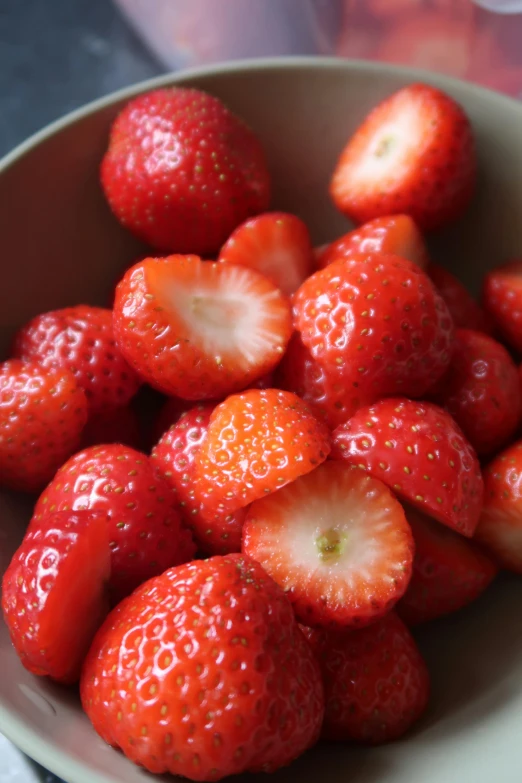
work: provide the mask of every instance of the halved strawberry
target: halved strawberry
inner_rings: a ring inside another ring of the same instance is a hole
[[[430,263],[426,271],[438,291],[444,300],[452,317],[455,327],[476,330],[491,334],[491,325],[484,311],[457,277],[447,269],[435,263]]]
[[[314,417],[309,407],[294,394],[276,389],[258,390],[253,389],[230,397],[216,407],[209,421],[208,432],[196,455],[195,487],[196,498],[211,510],[232,512],[279,488],[312,470],[326,458],[330,449],[328,429]]]
[[[361,468],[385,483],[401,497],[436,519],[466,536],[472,536],[477,525],[483,502],[483,482],[477,457],[473,449],[449,414],[437,406],[426,402],[416,402],[402,398],[390,398],[361,409],[348,421],[336,429],[333,435],[332,457]]]
[[[502,337],[509,345],[522,354],[522,260],[514,260],[493,270],[484,278],[483,287],[483,305],[497,327]]]
[[[484,473],[485,500],[475,537],[503,568],[522,574],[522,441],[518,441],[503,451],[489,464]]]
[[[398,603],[396,609],[400,617],[409,625],[414,625],[432,620],[456,611],[466,606],[478,598],[490,584],[498,572],[498,567],[490,557],[472,540],[468,540],[409,506],[405,512],[415,540],[415,553],[412,576],[407,591]]]
[[[289,301],[266,277],[248,267],[202,261],[197,256],[178,256],[147,258],[130,269],[118,286],[114,310],[115,333],[125,357],[151,385],[167,394],[188,399],[218,399],[249,384],[273,369],[282,357],[292,331]]]
[[[5,620],[14,646],[24,666],[34,674],[48,677],[65,684],[70,684],[76,681],[93,637],[110,608],[105,586],[110,576],[110,554],[107,516],[103,513],[90,511],[62,511],[50,515],[38,525],[30,527],[4,575],[2,586],[2,604]]]
[[[476,154],[471,126],[462,108],[446,94],[426,84],[412,84],[396,92],[377,106],[366,118],[348,142],[337,164],[331,181],[330,192],[338,209],[359,224],[380,216],[401,213],[409,214],[421,230],[435,229],[457,218],[466,209],[474,190],[476,175]]]
[[[340,633],[319,629],[302,628],[303,632],[310,643],[320,665],[325,687],[326,707],[322,735],[325,739],[346,742],[355,742],[375,745],[398,739],[418,720],[427,706],[430,682],[428,670],[411,634],[394,612],[390,612],[386,617],[366,628]]]
[[[283,588],[293,604],[298,619],[306,625],[338,628],[367,625],[386,613],[405,592],[411,573],[413,550],[413,538],[402,507],[383,483],[345,464],[328,461],[309,474],[298,479],[279,491],[254,502],[249,509],[243,530],[243,551],[261,564],[270,576]]]
[[[235,264],[250,267],[265,275],[287,295],[292,294],[313,270],[313,250],[308,230],[304,222],[294,215],[281,212],[270,212],[251,218],[237,228],[223,246],[218,258],[218,262]]]
[[[427,248],[422,235],[415,223],[409,215],[390,215],[371,220],[354,230],[316,251],[316,263],[319,268],[323,268],[338,259],[351,257],[355,253],[382,253],[395,255],[406,259],[416,264],[424,270],[427,266],[429,261]]]
[[[151,460],[156,469],[175,491],[179,501],[180,509],[186,523],[190,527],[201,550],[208,554],[227,554],[241,551],[241,532],[246,510],[241,509],[232,513],[209,510],[195,492],[195,457],[207,435],[209,424],[215,405],[209,404],[196,406],[181,414],[177,422],[165,432],[152,451]]]

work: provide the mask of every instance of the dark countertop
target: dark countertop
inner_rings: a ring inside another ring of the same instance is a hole
[[[144,47],[110,0],[0,0],[0,157],[45,125],[83,104],[122,87],[161,73],[164,69]],[[34,764],[35,773],[43,783],[56,783],[57,779]],[[12,772],[12,780],[21,780],[25,772],[17,767]]]

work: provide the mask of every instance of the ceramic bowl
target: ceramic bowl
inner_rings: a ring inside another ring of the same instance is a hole
[[[0,290],[0,357],[4,356],[15,329],[38,312],[82,302],[103,305],[114,281],[141,249],[110,215],[98,183],[98,167],[106,145],[110,123],[124,103],[139,92],[170,83],[192,85],[217,95],[255,129],[266,149],[274,181],[273,207],[294,212],[306,220],[318,244],[336,237],[349,227],[328,201],[327,185],[334,163],[346,139],[371,107],[386,95],[409,82],[423,80],[443,88],[464,105],[472,121],[478,142],[480,181],[477,196],[464,221],[430,240],[433,258],[460,274],[472,289],[477,289],[484,270],[511,256],[522,255],[522,104],[474,86],[439,76],[386,66],[317,59],[251,61],[164,77],[109,96],[52,125],[0,162],[0,239],[2,252]],[[522,776],[522,622],[522,581],[503,579],[471,608],[422,632],[419,639],[433,673],[433,693],[430,711],[414,733],[401,741],[374,750],[323,745],[272,778],[274,783],[315,783],[318,778],[329,783],[493,783],[515,783]],[[0,620],[0,731],[36,760],[70,783],[136,783],[152,779],[99,740],[82,712],[76,695],[29,675],[19,663]],[[0,572],[5,569],[31,514],[27,499],[0,493]]]

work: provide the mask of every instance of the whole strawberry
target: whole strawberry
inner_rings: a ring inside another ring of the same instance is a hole
[[[78,510],[85,509],[104,512],[108,518],[111,571],[110,587],[114,599],[118,599],[128,594],[145,580],[193,557],[195,549],[190,533],[182,526],[175,493],[162,477],[157,475],[149,457],[127,446],[115,444],[104,446],[94,446],[78,453],[64,464],[40,497],[36,505],[31,525],[38,526],[54,511]]]
[[[87,398],[69,370],[49,370],[34,362],[24,362],[14,359],[0,364],[0,485],[10,489],[31,492],[40,491],[52,478],[59,467],[79,447],[82,431],[88,416]]]
[[[457,219],[466,208],[474,191],[477,165],[474,139],[469,121],[462,108],[446,94],[426,84],[412,84],[398,91],[382,102],[368,115],[348,142],[340,157],[331,180],[330,191],[334,202],[338,209],[355,222],[362,223],[381,216],[403,213],[410,215],[421,230],[435,229]]]
[[[116,119],[111,130],[109,145],[101,166],[101,181],[110,206],[121,223],[138,237],[159,250],[210,255],[216,252],[238,224],[250,216],[267,210],[270,197],[270,180],[262,147],[253,132],[218,99],[196,89],[173,87],[148,92],[130,101]]]
[[[412,636],[394,612],[369,627],[340,634],[323,630],[302,628],[321,666],[325,689],[326,709],[322,734],[326,739],[347,742],[355,742],[375,745],[398,739],[421,717],[427,705],[430,685],[428,671]]]
[[[471,537],[477,525],[483,502],[483,483],[477,455],[451,416],[436,405],[399,398],[389,398],[359,410],[350,420],[336,429],[333,435],[332,456],[364,470],[385,483],[401,497],[424,512],[466,536]]]
[[[51,514],[39,525],[30,528],[2,578],[2,605],[5,621],[16,651],[25,667],[34,674],[49,677],[66,685],[78,680],[83,662],[93,637],[110,608],[105,588],[110,576],[110,554],[106,514],[90,511],[64,511]]]
[[[518,352],[522,352],[522,261],[517,259],[509,262],[489,272],[484,279],[482,296],[485,309],[504,340]]]
[[[487,333],[491,333],[491,325],[485,312],[459,279],[451,272],[438,264],[430,263],[426,270],[428,275],[445,302],[452,317],[455,327],[475,330]]]
[[[207,434],[195,456],[194,487],[196,498],[210,510],[233,512],[293,481],[300,476],[309,472],[326,459],[330,448],[327,428],[315,418],[307,405],[294,394],[276,389],[258,390],[254,389],[230,397],[216,407],[209,420]]]
[[[135,372],[124,359],[114,339],[111,309],[80,305],[75,307],[51,311],[36,317],[22,327],[15,337],[13,355],[18,358],[37,362],[46,368],[71,370],[79,386],[83,388],[87,397],[91,415],[107,410],[112,410],[126,405],[138,390],[141,381]]]
[[[241,535],[245,512],[242,508],[233,513],[210,511],[197,495],[194,484],[196,455],[207,435],[208,428],[214,405],[199,405],[182,414],[179,419],[160,439],[152,451],[151,460],[157,470],[176,492],[181,512],[186,523],[190,527],[201,550],[209,554],[227,554],[241,551]]]
[[[168,395],[190,400],[219,399],[235,391],[239,391],[273,370],[282,357],[292,331],[290,303],[280,290],[262,274],[248,267],[202,261],[198,256],[173,255],[162,258],[148,258],[131,268],[118,285],[114,308],[114,328],[121,350],[127,359],[150,385]]]
[[[228,555],[173,568],[145,584],[111,613],[95,638],[82,672],[81,701],[98,734],[108,743],[121,749],[125,755],[153,773],[170,773],[198,781],[212,781],[246,771],[271,772],[295,759],[317,740],[324,714],[324,697],[319,668],[293,615],[291,606],[284,594],[257,563],[239,555]]]
[[[344,385],[347,409],[354,409],[388,395],[422,396],[443,374],[450,362],[453,337],[453,325],[447,307],[429,279],[415,264],[395,256],[375,254],[360,254],[332,264],[308,278],[294,295],[294,324],[311,355],[337,383]]]
[[[455,335],[454,351],[449,369],[429,395],[432,399],[447,409],[461,428],[479,455],[491,454],[502,448],[516,432],[521,418],[522,408],[522,389],[517,366],[504,346],[482,332],[458,328]]]

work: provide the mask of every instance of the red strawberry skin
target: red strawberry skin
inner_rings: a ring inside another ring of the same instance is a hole
[[[360,256],[337,262],[314,274],[299,288],[294,297],[294,324],[313,357],[328,373],[344,383],[347,395],[360,407],[386,395],[399,394],[420,397],[441,377],[450,363],[453,337],[453,324],[446,306],[425,274],[414,264],[398,257],[383,255]]]
[[[215,405],[198,405],[182,414],[178,421],[161,438],[154,448],[151,455],[152,462],[158,471],[176,492],[182,514],[186,523],[190,527],[201,550],[208,554],[227,554],[241,551],[241,534],[245,511],[241,509],[233,513],[220,513],[208,510],[202,502],[197,499],[194,487],[196,454],[207,435],[209,422]]]
[[[111,310],[83,305],[52,311],[38,316],[25,325],[15,336],[13,355],[17,358],[37,362],[44,367],[57,370],[66,369],[73,373],[79,386],[84,389],[89,403],[90,413],[96,414],[108,410],[112,410],[126,405],[138,390],[141,384],[141,380],[123,357],[114,339]]]
[[[385,485],[360,471],[339,462],[327,461],[316,469],[283,488],[256,501],[249,508],[243,529],[243,552],[258,561],[290,598],[299,621],[311,626],[325,627],[339,630],[370,624],[386,614],[404,593],[410,579],[413,554],[413,538],[401,505]]]
[[[107,514],[112,568],[110,587],[114,598],[118,599],[128,594],[145,580],[193,557],[195,549],[190,533],[182,527],[176,495],[164,479],[157,475],[149,457],[126,446],[115,444],[104,446],[94,446],[78,453],[64,464],[37,501],[31,525],[39,526],[52,512],[87,509]]]
[[[428,275],[444,300],[452,317],[455,327],[491,333],[491,324],[486,314],[458,278],[453,275],[450,271],[435,263],[430,263],[426,270]]]
[[[30,529],[3,576],[2,591],[2,606],[5,620],[15,649],[25,667],[34,674],[49,677],[63,684],[70,684],[79,680],[80,670],[93,637],[109,609],[106,587],[110,574],[110,555],[106,514],[87,511],[73,512],[58,512],[47,517],[41,524]]]
[[[475,537],[502,568],[522,574],[522,441],[517,441],[495,457],[484,471],[485,502]]]
[[[522,353],[522,260],[514,260],[495,269],[485,276],[483,284],[483,290],[482,294],[484,306],[504,340],[518,352]]]
[[[406,513],[415,541],[415,552],[412,575],[407,591],[396,606],[397,613],[410,626],[430,621],[459,610],[476,600],[488,587],[498,572],[498,567],[490,557],[472,540],[468,540],[436,522],[412,508],[408,508]]]
[[[436,229],[458,218],[466,208],[474,191],[476,178],[476,156],[474,140],[469,120],[459,105],[443,92],[424,84],[412,84],[395,93],[376,107],[363,122],[349,141],[342,153],[333,174],[330,186],[330,193],[337,208],[356,223],[362,223],[381,216],[402,213],[410,215],[422,231]]]
[[[168,395],[190,400],[220,399],[233,392],[240,390],[275,368],[281,359],[292,332],[290,302],[266,277],[249,268],[201,261],[197,256],[170,256],[165,258],[147,258],[130,269],[118,286],[114,309],[114,328],[120,346],[127,359],[152,386]]]
[[[325,739],[343,742],[353,742],[375,745],[395,740],[402,736],[423,714],[428,702],[430,686],[428,670],[410,633],[395,613],[391,612],[383,619],[369,627],[340,634],[325,630],[302,628],[321,666],[325,688],[326,708],[322,734]]]
[[[429,262],[428,251],[421,233],[409,215],[388,215],[369,221],[358,228],[349,232],[318,251],[316,255],[316,262],[319,268],[324,268],[333,262],[342,258],[350,258],[355,253],[379,253],[396,255],[418,265],[421,269],[425,269]]]
[[[522,388],[517,367],[506,349],[494,339],[483,333],[471,330],[457,329],[455,337],[454,350],[450,368],[430,395],[434,401],[446,408],[461,428],[471,444],[479,455],[492,454],[505,445],[515,433],[520,422],[522,407]]]
[[[289,297],[313,271],[314,259],[310,236],[306,224],[296,216],[288,213],[278,212],[270,212],[249,219],[234,231],[221,250],[218,261],[222,263],[229,263],[249,266],[265,275]]]
[[[108,149],[101,165],[101,182],[112,210],[121,223],[141,239],[160,251],[189,252],[208,256],[216,252],[238,224],[250,216],[267,210],[270,198],[270,179],[261,145],[251,130],[216,98],[195,89],[183,88],[163,88],[143,94],[128,103],[113,124]]]
[[[276,389],[252,390],[230,397],[215,408],[209,422],[207,435],[196,455],[195,485],[196,497],[204,502],[208,509],[232,512],[245,507],[258,498],[281,487],[310,471],[325,460],[330,450],[328,429],[315,418],[307,405],[294,394]]]
[[[479,464],[474,450],[449,414],[437,406],[426,402],[416,402],[401,398],[389,398],[360,410],[347,422],[336,429],[333,435],[331,457],[341,459],[368,472],[385,483],[401,497],[431,516],[465,536],[471,537],[477,525],[483,502],[483,483]]]
[[[24,362],[14,359],[0,364],[0,485],[9,489],[31,492],[38,492],[50,481],[58,468],[79,446],[82,431],[88,416],[87,398],[69,370],[48,370],[33,362]]]
[[[199,781],[210,781],[246,771],[270,772],[289,763],[317,741],[324,713],[324,696],[319,667],[293,615],[289,601],[259,565],[237,554],[179,566],[148,582],[111,613],[95,639],[82,673],[81,692],[82,705],[102,738],[153,774],[166,772]]]

